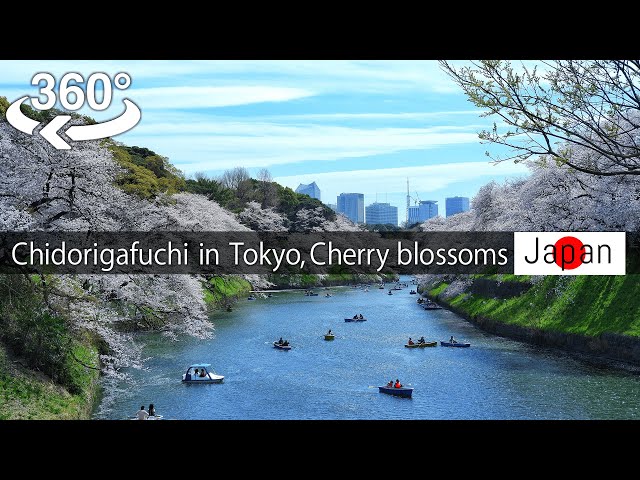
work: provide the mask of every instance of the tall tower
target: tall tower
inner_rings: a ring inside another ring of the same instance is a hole
[[[408,228],[409,216],[410,199],[409,186],[409,179],[407,176],[407,187],[406,206],[406,226],[408,226],[404,228]]]

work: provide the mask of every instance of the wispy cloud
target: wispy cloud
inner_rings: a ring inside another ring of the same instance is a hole
[[[262,118],[277,120],[317,120],[321,121],[340,120],[421,120],[440,119],[452,116],[479,116],[482,112],[479,110],[459,110],[457,111],[410,112],[388,113],[375,112],[355,113],[324,113],[306,114],[276,115]]]
[[[188,87],[165,87],[133,89],[130,95],[145,109],[188,109],[233,106],[267,102],[282,102],[312,96],[313,92],[305,89],[267,86],[230,86],[208,87]]]
[[[127,142],[146,146],[167,155],[187,173],[198,171],[222,169],[242,165],[249,168],[279,165],[309,161],[337,161],[342,159],[380,155],[409,150],[421,150],[456,144],[478,143],[475,126],[460,127],[444,126],[425,128],[362,128],[328,125],[288,125],[248,122],[225,122],[192,125],[152,124],[148,126],[143,125],[126,136]]]
[[[314,91],[331,92],[375,92],[388,94],[401,91],[412,91],[446,93],[458,93],[458,89],[434,61],[278,61],[244,60],[240,61],[2,61],[0,85],[28,85],[32,76],[38,72],[47,71],[59,78],[66,72],[75,71],[86,75],[95,71],[103,71],[111,75],[124,71],[132,75],[134,87],[152,83],[156,86],[182,85],[187,86],[233,86],[249,78],[263,85],[286,87],[308,88]]]

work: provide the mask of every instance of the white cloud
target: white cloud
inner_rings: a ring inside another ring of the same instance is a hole
[[[242,105],[266,102],[282,102],[311,96],[315,94],[307,89],[265,86],[224,86],[202,87],[180,86],[182,87],[165,87],[132,89],[129,96],[134,99],[142,109],[176,109],[199,108],[221,107]]]
[[[111,107],[102,112],[96,112],[90,109],[86,103],[78,112],[88,115],[100,120],[111,118],[120,114],[122,110],[121,98],[130,98],[142,109],[143,113],[155,110],[165,110],[160,113],[160,118],[173,115],[171,110],[223,107],[269,102],[283,102],[313,96],[313,92],[305,89],[254,85],[254,86],[186,87],[171,87],[141,88],[124,91],[114,90]],[[24,95],[37,96],[37,88],[33,86],[27,86],[22,90],[11,87],[0,88],[0,95],[5,96],[11,101]],[[173,114],[185,122],[193,123],[191,116],[177,115]],[[154,111],[149,115],[152,119],[157,115]]]
[[[58,78],[66,72],[75,71],[87,76],[94,71],[103,71],[111,75],[125,71],[133,77],[133,87],[139,86],[148,87],[150,81],[156,86],[212,86],[234,86],[248,79],[253,83],[281,87],[298,87],[325,92],[373,92],[391,94],[408,90],[443,93],[458,93],[459,89],[439,67],[436,61],[356,61],[302,60],[280,61],[258,60],[226,61],[25,61],[0,61],[0,85],[29,85],[31,77],[37,72],[48,71]]]
[[[191,61],[147,60],[143,61],[113,60],[81,60],[77,61],[65,60],[1,60],[0,65],[0,83],[7,84],[22,84],[29,85],[33,74],[40,72],[49,72],[58,79],[66,72],[77,72],[87,76],[94,72],[100,71],[112,75],[122,72],[131,73],[135,85],[136,79],[166,79],[167,77],[200,74],[205,74],[213,70],[210,62],[202,61]]]
[[[371,120],[418,120],[439,119],[451,116],[458,116],[473,115],[478,116],[483,112],[480,110],[460,110],[456,111],[411,112],[389,113],[372,112],[368,113],[316,113],[304,114],[276,115],[260,118],[267,118],[275,120]]]
[[[478,141],[475,126],[440,126],[424,128],[361,128],[327,125],[286,125],[250,122],[213,122],[204,124],[159,124],[141,125],[118,139],[129,144],[143,145],[170,157],[179,167],[189,174],[198,171],[223,169],[241,165],[250,168],[310,161],[336,161],[341,159],[386,154],[408,150],[423,150],[448,145],[475,143]]]

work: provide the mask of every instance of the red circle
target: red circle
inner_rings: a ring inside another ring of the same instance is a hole
[[[577,238],[570,236],[566,236],[559,239],[555,244],[555,254],[554,259],[556,264],[560,267],[566,270],[572,270],[578,267],[583,263],[581,257],[582,253],[584,252],[583,247],[583,243]]]

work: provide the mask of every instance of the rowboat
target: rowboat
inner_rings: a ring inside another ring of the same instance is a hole
[[[438,310],[444,308],[434,303],[426,303],[428,304],[423,304],[423,308],[426,310]]]
[[[211,370],[211,364],[206,364],[194,364],[190,366],[182,377],[182,382],[190,384],[205,384],[222,383],[224,379],[224,376],[215,374]],[[205,374],[203,377],[200,373],[196,374],[195,373],[196,368],[200,371],[204,370]]]
[[[252,296],[250,296],[246,299],[250,301],[257,299],[255,298],[257,297]]]
[[[360,322],[367,321],[367,319],[365,318],[359,319],[361,318],[345,318],[344,321],[347,322]]]
[[[408,293],[412,295],[414,295],[418,293],[414,290],[412,290]]]
[[[389,290],[388,295],[392,295],[394,294],[390,291]]]
[[[471,346],[470,343],[456,342],[457,343],[443,342],[441,340],[440,345],[444,347],[452,347],[463,348],[467,348]]]
[[[417,348],[436,347],[437,345],[437,341],[432,341],[434,342],[427,342],[421,343],[417,342],[413,344],[405,344],[404,346],[407,348]]]
[[[154,415],[152,416],[148,416],[146,420],[162,420],[164,417],[161,415]],[[132,420],[140,420],[135,416],[134,417],[130,417],[127,419]]]
[[[289,345],[282,345],[277,342],[273,342],[274,349],[275,348],[282,350],[290,350],[292,347]]]
[[[325,334],[324,337],[325,340],[328,341],[333,341],[335,339],[335,335],[333,334]]]
[[[401,387],[399,388],[383,386],[379,386],[379,393],[383,393],[395,396],[407,398],[411,398],[413,390],[413,388],[409,387]]]

